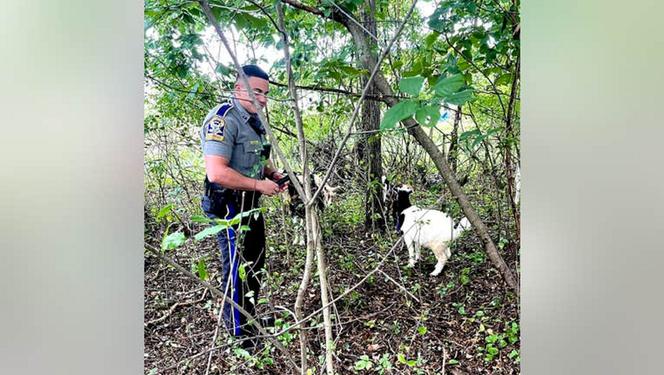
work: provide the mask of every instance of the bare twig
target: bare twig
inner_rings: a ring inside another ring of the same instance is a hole
[[[378,271],[383,274],[387,279],[401,289],[410,297],[419,303],[420,301],[419,299],[407,290],[404,286],[400,284],[391,277],[388,274],[381,270]]]

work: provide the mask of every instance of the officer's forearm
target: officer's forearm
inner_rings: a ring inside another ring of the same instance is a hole
[[[254,191],[258,180],[247,177],[227,166],[216,168],[215,173],[208,173],[208,178],[211,182],[219,184],[227,188],[239,190]]]

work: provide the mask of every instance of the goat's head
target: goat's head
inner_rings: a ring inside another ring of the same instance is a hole
[[[305,216],[305,211],[304,200],[299,194],[292,183],[288,185],[287,193],[288,191],[288,198],[290,211],[292,216],[296,216],[302,218]],[[318,196],[316,200],[316,207],[321,211],[325,208],[325,203],[322,192]],[[316,191],[318,187],[316,183],[316,179],[312,173],[310,176],[310,182],[313,194]],[[304,180],[301,174],[296,173],[296,177],[303,188],[304,188]]]
[[[396,231],[400,232],[404,219],[403,211],[411,206],[410,195],[414,190],[408,185],[402,184],[395,189],[396,195],[396,202],[394,203],[392,212],[394,216],[396,227]]]
[[[471,227],[471,223],[469,221],[466,217],[462,217],[454,226],[454,229],[458,229],[463,230],[468,229]]]
[[[304,203],[298,192],[294,186],[294,184],[290,183],[287,189],[288,195],[288,199],[287,199],[291,215],[297,217],[304,218],[305,212]],[[302,183],[302,179],[300,175],[296,175],[296,176],[301,185]]]

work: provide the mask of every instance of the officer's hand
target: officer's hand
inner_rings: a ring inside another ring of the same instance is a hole
[[[277,181],[285,177],[285,175],[279,172],[276,172],[275,170],[275,172],[271,174],[271,180],[276,181]]]
[[[278,172],[274,172],[271,177],[272,177],[272,180],[276,182],[280,180],[286,176],[287,175]],[[280,192],[281,192],[285,191],[288,187],[289,183],[289,181],[286,181],[280,188]]]
[[[279,192],[282,192],[288,189],[289,183],[289,181],[286,182],[282,185],[281,186]]]
[[[279,186],[279,185],[272,181],[268,180],[262,180],[257,183],[256,188],[260,193],[270,196],[274,195],[282,191]]]

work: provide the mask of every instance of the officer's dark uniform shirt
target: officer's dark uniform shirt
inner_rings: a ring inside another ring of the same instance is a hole
[[[231,168],[247,177],[258,179],[263,179],[263,164],[261,158],[261,154],[265,140],[263,127],[256,115],[252,116],[243,108],[237,100],[233,99],[230,103],[223,103],[216,106],[207,114],[200,132],[203,155],[214,155],[221,156],[227,159]],[[254,130],[250,125],[249,121],[253,121],[262,134]]]

